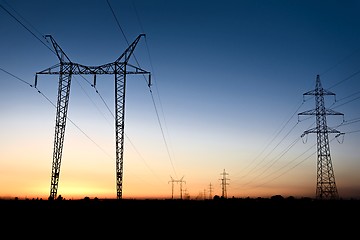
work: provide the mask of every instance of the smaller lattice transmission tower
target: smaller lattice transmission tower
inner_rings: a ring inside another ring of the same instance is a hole
[[[325,104],[324,95],[335,95],[335,94],[324,89],[323,88],[318,74],[316,80],[316,85],[315,90],[310,91],[303,94],[304,95],[314,95],[316,105],[315,109],[302,112],[297,115],[316,115],[316,127],[308,130],[303,133],[302,137],[309,133],[317,133],[317,174],[316,197],[318,199],[339,199],[338,191],[336,185],[334,172],[332,163],[331,159],[329,141],[328,134],[333,133],[337,134],[336,137],[342,134],[337,130],[331,128],[327,126],[327,122],[326,115],[342,115],[344,114],[325,108]]]
[[[212,199],[213,197],[213,187],[211,183],[209,185],[209,199]]]
[[[169,183],[171,182],[172,184],[172,197],[170,198],[174,199],[174,183],[181,183],[179,184],[180,188],[180,199],[183,199],[183,189],[182,184],[185,183],[187,183],[183,180],[184,176],[180,179],[178,180],[173,179],[170,175],[171,181],[168,182]]]
[[[222,193],[221,197],[222,195],[222,198],[227,198],[227,188],[226,186],[230,184],[226,181],[231,179],[226,178],[226,174],[227,175],[229,174],[225,172],[225,168],[222,173],[221,172],[222,178],[220,179],[221,181]]]

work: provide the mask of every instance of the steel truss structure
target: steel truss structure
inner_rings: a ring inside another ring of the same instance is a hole
[[[141,33],[118,58],[113,62],[98,66],[87,66],[72,62],[50,34],[44,37],[50,40],[59,60],[59,63],[42,71],[36,73],[35,78],[35,86],[36,88],[38,75],[45,74],[54,74],[59,75],[57,105],[55,129],[53,156],[50,194],[49,199],[51,200],[56,198],[57,194],[59,181],[64,139],[68,108],[72,75],[94,75],[94,87],[96,83],[96,75],[107,74],[115,76],[115,123],[116,157],[116,179],[117,199],[122,199],[123,167],[124,137],[125,92],[126,88],[126,78],[127,74],[143,74],[148,75],[148,85],[150,88],[151,82],[151,73],[128,63],[141,37],[146,35]]]
[[[339,197],[338,192],[335,181],[335,177],[332,163],[331,159],[329,142],[328,133],[337,133],[336,137],[343,134],[337,130],[331,128],[327,126],[327,122],[326,115],[342,115],[344,114],[325,108],[325,104],[324,95],[336,95],[328,90],[323,89],[320,79],[320,77],[318,74],[316,80],[316,85],[315,90],[310,91],[303,94],[304,95],[315,95],[316,109],[306,111],[298,114],[299,115],[316,115],[316,127],[308,130],[303,133],[302,137],[309,133],[317,133],[317,174],[316,197],[318,199],[338,199]]]

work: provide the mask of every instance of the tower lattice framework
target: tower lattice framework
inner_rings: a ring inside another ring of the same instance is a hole
[[[335,180],[335,178],[330,152],[329,140],[328,133],[337,133],[336,137],[344,133],[341,133],[337,130],[331,128],[327,126],[327,122],[326,115],[342,115],[344,114],[325,108],[325,102],[324,95],[335,95],[334,93],[324,89],[323,88],[318,74],[316,80],[316,85],[315,90],[310,91],[303,94],[304,95],[314,95],[315,97],[316,109],[306,111],[298,114],[299,115],[316,115],[316,127],[303,132],[302,137],[309,133],[317,133],[317,173],[316,196],[317,199],[338,199],[339,196]]]
[[[231,179],[226,178],[226,174],[227,175],[229,174],[225,172],[225,168],[222,173],[221,172],[222,178],[220,179],[221,181],[222,193],[221,197],[223,198],[227,198],[227,188],[226,186],[230,184],[226,181]]]
[[[57,107],[54,142],[52,169],[50,194],[49,199],[55,199],[57,195],[59,181],[65,131],[69,101],[72,75],[94,75],[94,88],[96,84],[96,75],[107,74],[115,75],[115,114],[116,168],[116,179],[117,199],[122,199],[123,167],[124,137],[125,92],[126,88],[126,78],[127,74],[149,74],[148,86],[150,87],[151,83],[150,76],[150,72],[144,70],[128,63],[129,60],[133,53],[138,42],[146,34],[140,34],[117,59],[113,62],[98,66],[87,66],[72,62],[61,48],[56,42],[51,35],[46,35],[46,38],[50,39],[59,60],[59,63],[42,71],[36,73],[35,80],[35,87],[37,84],[37,76],[40,74],[54,74],[59,75]]]

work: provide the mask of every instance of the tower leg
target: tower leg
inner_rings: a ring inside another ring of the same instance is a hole
[[[124,135],[124,124],[125,102],[126,74],[115,74],[115,127],[116,133],[115,131],[116,141],[116,179],[117,199],[122,199],[122,191],[123,173],[123,169]]]
[[[59,183],[60,170],[62,154],[66,124],[68,107],[70,92],[71,78],[71,74],[60,74],[59,77],[58,93],[57,106],[56,120],[55,129],[54,143],[53,154],[52,171],[51,182],[51,187],[49,199],[55,199],[57,196],[58,183]]]

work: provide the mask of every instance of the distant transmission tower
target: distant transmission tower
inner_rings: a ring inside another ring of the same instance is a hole
[[[227,190],[226,185],[228,185],[227,180],[230,180],[225,176],[229,174],[225,172],[225,168],[223,171],[223,173],[221,173],[222,177],[220,180],[221,180],[222,192],[222,198],[227,198]]]
[[[211,182],[209,185],[209,199],[212,199],[213,198],[212,193],[213,195],[213,190]]]
[[[175,180],[170,176],[171,177],[171,181],[168,182],[169,183],[171,182],[172,184],[172,200],[174,197],[174,185],[175,181],[176,183],[180,183],[180,199],[183,199],[182,194],[183,192],[182,183],[186,183],[183,179],[184,175],[180,180]]]
[[[306,111],[298,114],[299,115],[316,115],[316,127],[308,130],[303,133],[302,137],[309,133],[317,133],[317,174],[316,197],[318,199],[338,199],[339,197],[335,181],[335,178],[331,159],[329,142],[328,133],[337,133],[336,137],[342,134],[338,131],[327,126],[326,115],[342,115],[344,114],[325,108],[325,104],[324,95],[335,95],[335,94],[324,89],[323,88],[318,74],[316,80],[316,85],[315,90],[310,91],[303,94],[304,95],[315,95],[316,109]]]
[[[129,64],[128,62],[137,44],[142,36],[146,34],[140,34],[134,41],[120,56],[116,61],[99,66],[85,66],[71,61],[50,34],[46,36],[51,42],[59,59],[59,63],[42,71],[36,73],[35,80],[35,88],[37,84],[37,76],[40,74],[55,74],[59,75],[57,107],[55,130],[53,157],[51,183],[51,187],[49,199],[55,199],[57,195],[63,147],[69,100],[72,75],[94,75],[94,88],[96,84],[96,75],[105,74],[115,75],[115,126],[116,148],[116,176],[117,198],[122,199],[123,161],[124,135],[125,94],[126,80],[127,74],[149,74],[149,86],[151,85],[150,78],[150,73],[142,69]]]

